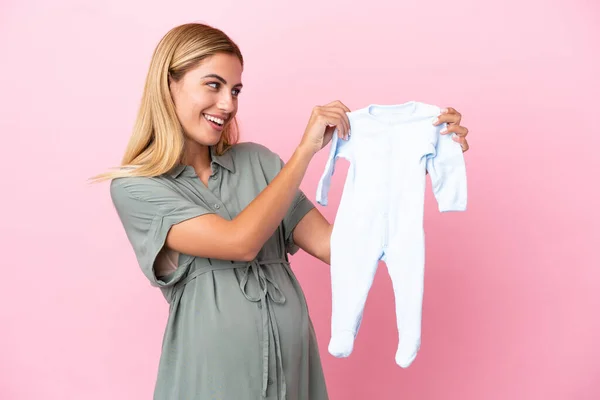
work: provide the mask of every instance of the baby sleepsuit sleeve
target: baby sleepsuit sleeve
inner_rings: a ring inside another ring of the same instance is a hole
[[[431,123],[441,112],[439,107],[415,101],[397,105],[371,105],[359,110],[347,113],[350,123],[350,134],[348,140],[340,139],[334,133],[326,166],[317,186],[316,201],[323,206],[328,205],[328,195],[336,162],[341,157],[350,162],[331,237],[332,323],[328,352],[337,357],[347,357],[352,352],[355,338],[360,326],[366,299],[374,278],[379,259],[385,262],[393,284],[399,342],[395,357],[396,363],[406,369],[413,361],[421,345],[421,322],[423,291],[425,242],[423,220],[426,172],[430,175],[433,191],[440,212],[466,210],[467,200],[466,168],[460,144],[452,140],[452,136],[439,133],[446,123],[435,126]]]

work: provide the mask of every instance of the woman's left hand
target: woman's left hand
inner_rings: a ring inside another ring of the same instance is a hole
[[[457,135],[452,137],[452,139],[460,144],[464,154],[469,148],[466,138],[469,132],[467,128],[460,125],[462,115],[457,111],[454,108],[448,107],[442,110],[442,112],[434,123],[436,126],[446,121],[447,125],[446,129],[442,130],[440,134],[449,134],[454,133]]]

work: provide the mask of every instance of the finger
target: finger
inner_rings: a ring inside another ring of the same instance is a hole
[[[351,130],[349,118],[347,114],[348,113],[352,112],[351,111],[347,106],[342,103],[338,101],[339,105],[341,108],[343,112],[342,114],[342,118],[343,118],[347,127],[347,131],[346,138],[347,139],[350,133],[350,128]]]
[[[347,115],[345,111],[342,107],[338,106],[331,106],[326,108],[326,110],[334,113],[337,115],[344,127],[344,135],[343,133],[344,138],[347,138],[350,130],[350,123]]]
[[[343,120],[339,114],[339,112],[331,111],[332,110],[323,109],[320,113],[321,120],[325,125],[336,126],[338,130],[338,137],[343,138],[347,135],[347,129]]]
[[[326,103],[326,107],[333,106],[338,106],[344,109],[344,112],[351,112],[351,110],[339,100],[336,100],[327,104]]]
[[[441,113],[434,122],[434,125],[438,125],[442,123],[446,123],[451,124],[460,125],[461,117],[461,115],[459,114]]]
[[[342,126],[338,127],[338,137],[347,139],[349,135],[350,127],[350,123],[348,117],[346,113],[352,111],[340,101],[336,100],[329,103],[324,106],[320,106],[314,107],[314,111],[318,114],[322,111],[332,111],[339,115],[343,120]]]
[[[342,113],[341,114],[345,121],[346,121],[347,131],[348,133],[350,130],[350,123],[348,117],[346,113],[350,113],[351,111],[345,104],[338,100],[329,103],[324,107],[330,108],[334,108],[341,109]]]
[[[344,109],[344,112],[351,112],[351,110],[344,104],[340,101],[338,99],[337,104]]]
[[[339,138],[344,138],[346,134],[346,127],[343,121],[341,120],[340,113],[330,108],[322,110],[322,114],[328,126],[334,126],[338,130],[337,134]]]
[[[463,137],[452,137],[452,139],[460,144],[463,152],[465,152],[469,150],[469,146],[467,140]]]
[[[345,138],[347,139],[349,135],[350,131],[350,122],[347,114],[346,111],[347,108],[340,108],[340,115],[341,119],[344,124],[345,128]]]
[[[445,122],[448,123],[460,125],[460,123],[462,116],[458,111],[451,107],[441,109],[440,115],[434,120],[434,125],[438,125]]]
[[[457,125],[447,125],[445,128],[440,131],[440,134],[445,135],[451,133],[455,133],[457,136],[464,137],[468,134],[468,129],[465,127]]]

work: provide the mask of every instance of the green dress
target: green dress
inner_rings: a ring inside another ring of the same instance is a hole
[[[191,166],[181,165],[160,177],[146,178],[138,177],[113,179],[110,186],[112,200],[142,270],[153,286],[159,287],[169,304],[169,314],[164,334],[154,396],[156,400],[195,399],[255,400],[260,399],[315,400],[328,399],[316,338],[303,292],[289,264],[287,253],[294,254],[299,248],[293,241],[292,232],[297,223],[315,206],[300,190],[280,225],[264,245],[254,261],[248,262],[202,258],[179,253],[175,270],[164,276],[157,276],[155,263],[171,226],[187,219],[209,213],[215,213],[226,219],[233,219],[258,195],[285,165],[277,154],[257,143],[239,143],[218,157],[211,147],[212,173],[207,187],[200,180]]]

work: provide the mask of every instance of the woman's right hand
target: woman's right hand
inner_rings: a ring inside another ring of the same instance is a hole
[[[316,106],[314,107],[303,136],[300,145],[311,149],[314,155],[329,143],[335,130],[338,130],[337,135],[342,139],[347,139],[349,134],[350,126],[349,119],[345,112],[350,112],[349,108],[339,101],[335,101],[323,106]]]

